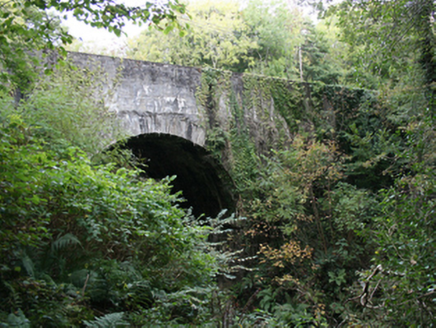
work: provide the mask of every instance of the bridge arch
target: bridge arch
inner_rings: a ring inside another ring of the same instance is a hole
[[[232,194],[233,184],[229,175],[221,165],[202,147],[189,140],[169,134],[157,133],[149,133],[132,137],[127,141],[124,147],[130,149],[133,154],[145,162],[145,171],[147,176],[156,179],[161,179],[167,176],[177,175],[173,183],[173,191],[182,191],[185,201],[180,206],[187,208],[192,207],[194,216],[204,215],[214,217],[223,209],[227,209],[233,213],[235,209],[235,202]]]
[[[205,144],[206,134],[205,128],[199,123],[199,117],[198,113],[184,113],[179,111],[175,111],[174,108],[163,107],[157,107],[156,111],[118,111],[117,115],[130,135],[135,136],[154,134],[162,134],[176,136],[189,141],[196,145],[202,146]],[[177,97],[166,97],[166,102],[170,103],[177,108],[179,102]]]

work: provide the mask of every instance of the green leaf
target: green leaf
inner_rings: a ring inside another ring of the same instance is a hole
[[[166,35],[170,33],[174,28],[174,25],[173,24],[169,24],[164,30],[163,33]]]

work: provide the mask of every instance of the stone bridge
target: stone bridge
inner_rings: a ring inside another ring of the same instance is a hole
[[[218,108],[207,108],[199,102],[198,96],[201,86],[203,72],[201,68],[186,67],[103,56],[70,52],[69,57],[80,67],[99,68],[107,74],[106,88],[103,92],[106,96],[105,102],[109,109],[117,113],[128,133],[132,136],[137,136],[147,134],[165,134],[179,137],[190,141],[196,145],[204,147],[206,143],[207,130],[211,128],[211,109],[214,113],[214,125],[227,125],[231,115],[230,109],[226,102],[229,95],[225,94],[219,100]],[[233,88],[240,98],[242,95],[243,82],[241,74],[232,74],[230,78]],[[264,124],[264,118],[257,117],[256,111],[247,111],[244,116],[252,126]],[[273,107],[269,120],[275,120]]]
[[[231,143],[228,136],[234,131],[245,136],[259,153],[265,153],[279,143],[284,144],[297,128],[311,129],[315,115],[327,126],[335,126],[338,117],[334,102],[321,91],[316,96],[310,85],[257,76],[125,59],[79,53],[70,53],[69,57],[78,67],[101,70],[106,75],[101,95],[109,109],[115,112],[130,136],[126,146],[130,148],[136,156],[147,160],[146,172],[149,176],[159,179],[169,175],[178,176],[173,182],[175,190],[181,190],[187,200],[186,207],[193,207],[194,214],[215,216],[222,208],[235,209],[235,194],[229,174],[232,152],[243,151]],[[273,79],[275,90],[268,87]]]

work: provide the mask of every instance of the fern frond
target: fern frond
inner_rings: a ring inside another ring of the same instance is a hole
[[[60,237],[58,237],[58,239],[52,243],[52,251],[56,251],[65,247],[69,245],[77,245],[81,246],[81,244],[79,240],[76,236],[71,233],[68,233]]]
[[[31,326],[30,322],[26,317],[21,309],[18,309],[18,310],[17,314],[11,313],[8,315],[7,320],[7,327],[9,327],[30,328]]]
[[[11,303],[12,300],[11,307],[12,308],[20,308],[22,305],[22,299],[20,296],[20,295],[11,284],[5,281],[3,281],[3,285],[7,288],[6,289],[10,291],[10,295],[9,299]]]
[[[20,258],[21,262],[27,273],[30,277],[35,278],[35,266],[33,261],[32,260],[25,251],[22,251],[20,254]]]
[[[123,321],[124,312],[118,312],[116,313],[111,313],[97,318],[92,321],[86,321],[85,319],[84,323],[86,327],[99,328],[109,328],[126,327],[130,324],[124,320]]]

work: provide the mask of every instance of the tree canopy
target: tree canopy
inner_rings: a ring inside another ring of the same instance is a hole
[[[233,1],[214,2],[209,0],[188,5],[187,9],[191,16],[189,23],[190,28],[182,39],[175,30],[165,37],[153,30],[145,30],[136,40],[130,40],[130,55],[136,59],[171,63],[180,65],[195,66],[207,65],[214,68],[234,69],[238,70],[239,67],[245,68],[251,65],[250,52],[258,45],[248,35],[248,26],[241,17],[238,4]]]
[[[140,36],[128,40],[127,54],[130,58],[190,66],[203,66],[240,72],[245,72],[300,80],[301,75],[304,81],[322,81],[326,83],[339,83],[342,79],[342,62],[331,54],[334,52],[333,40],[324,37],[326,27],[322,30],[314,25],[306,15],[297,7],[285,1],[277,0],[266,2],[252,0],[245,3],[234,1],[200,1],[188,3],[186,11],[190,13],[189,28],[184,38],[180,38],[176,32],[171,33],[165,38],[154,30],[145,30]]]
[[[165,6],[160,6],[151,2],[147,2],[142,6],[127,6],[112,0],[81,0],[73,1],[51,0],[0,0],[1,13],[0,24],[0,65],[2,81],[2,86],[6,83],[17,84],[21,83],[21,87],[26,84],[25,80],[31,78],[32,66],[36,65],[35,51],[43,51],[42,54],[56,50],[64,57],[66,53],[64,46],[71,43],[73,38],[66,29],[60,27],[60,17],[47,10],[55,9],[62,15],[70,13],[79,20],[95,27],[104,28],[117,35],[121,34],[127,20],[139,24],[150,24],[159,28],[169,30],[175,28],[183,29],[183,25],[176,18],[176,13],[185,13],[185,7],[176,0],[170,1]]]

